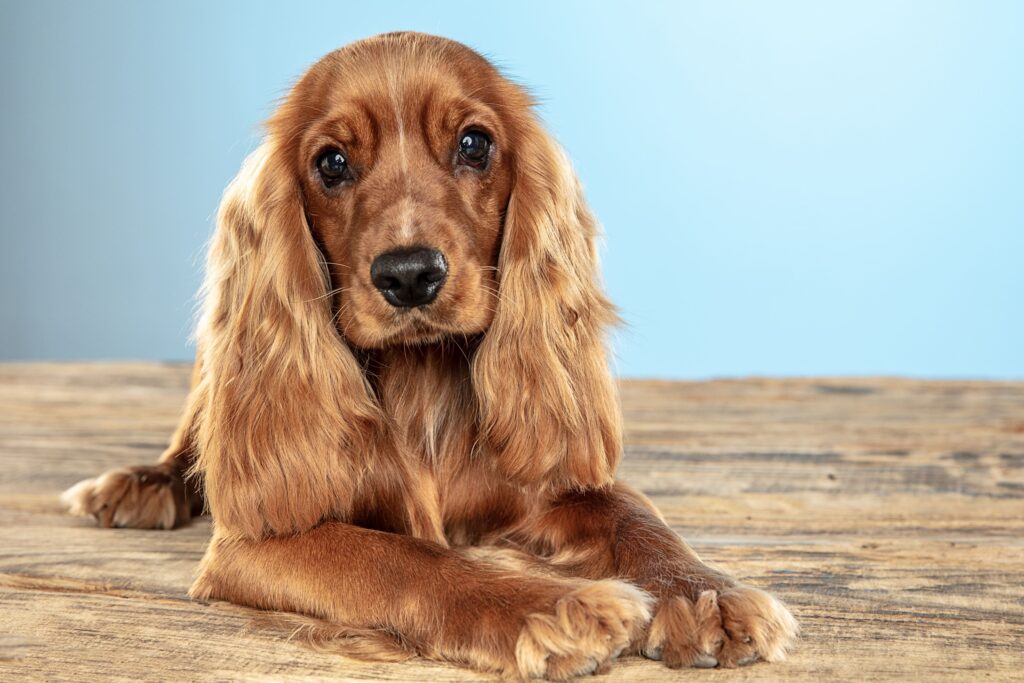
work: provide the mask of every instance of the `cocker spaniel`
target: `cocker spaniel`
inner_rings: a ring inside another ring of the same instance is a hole
[[[119,469],[80,483],[65,494],[72,511],[96,516],[102,526],[172,529],[207,509],[215,531],[190,595],[302,615],[338,635],[362,642],[362,654],[385,656],[400,650],[512,675],[561,679],[604,670],[622,653],[639,653],[673,667],[727,667],[782,659],[798,632],[794,619],[779,601],[708,566],[671,530],[649,500],[614,477],[622,451],[616,386],[607,366],[603,333],[617,318],[599,283],[594,222],[568,160],[537,119],[529,96],[476,53],[455,41],[400,32],[357,42],[325,56],[302,77],[267,123],[266,137],[225,192],[209,254],[193,387],[181,425],[158,465]]]

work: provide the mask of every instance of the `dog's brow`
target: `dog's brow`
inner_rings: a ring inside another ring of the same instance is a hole
[[[357,143],[369,149],[374,149],[378,144],[380,137],[380,124],[377,116],[370,104],[362,100],[355,100],[341,109],[337,109],[312,126],[310,139],[325,137],[331,138],[344,145],[351,145]]]
[[[364,100],[358,100],[355,104],[360,117],[365,120],[370,136],[366,143],[369,147],[374,148],[379,144],[380,136],[380,123],[376,114],[372,106]]]

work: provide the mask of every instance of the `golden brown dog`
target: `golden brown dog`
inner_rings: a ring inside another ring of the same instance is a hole
[[[475,52],[445,39],[403,32],[364,40],[329,54],[308,71],[268,122],[266,138],[225,193],[210,253],[193,389],[180,428],[158,465],[121,469],[81,483],[66,494],[73,511],[95,515],[103,526],[173,528],[206,508],[214,518],[214,534],[191,595],[317,617],[323,624],[381,634],[370,654],[398,646],[429,657],[524,677],[566,678],[603,669],[622,652],[638,652],[672,666],[732,666],[784,657],[798,627],[780,602],[703,564],[644,496],[613,479],[621,451],[620,417],[603,335],[616,316],[599,285],[594,222],[569,163],[534,115],[529,97]]]

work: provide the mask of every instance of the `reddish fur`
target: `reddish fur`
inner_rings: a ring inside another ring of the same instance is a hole
[[[796,635],[796,624],[780,602],[703,564],[642,495],[613,479],[621,448],[620,413],[604,348],[604,331],[616,316],[600,287],[595,249],[596,226],[562,150],[540,127],[527,95],[476,54],[455,42],[418,34],[389,34],[350,45],[323,58],[302,78],[269,122],[266,140],[225,193],[210,253],[199,355],[189,407],[171,446],[155,468],[131,468],[81,483],[68,492],[69,505],[108,526],[169,527],[186,522],[205,503],[216,529],[191,595],[306,615],[312,630],[344,639],[381,631],[362,652],[383,654],[397,647],[483,669],[558,679],[602,669],[627,646],[675,666],[738,665],[760,657],[779,660]],[[386,303],[368,280],[372,258],[394,247],[423,245],[442,250],[449,261],[449,277],[436,302],[421,309],[398,311]],[[468,125],[487,130],[496,145],[487,171],[471,171],[454,165],[454,142]],[[325,192],[311,169],[325,145],[343,147],[358,176],[340,192]]]

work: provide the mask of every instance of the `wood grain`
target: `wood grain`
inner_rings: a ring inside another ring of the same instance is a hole
[[[626,658],[604,681],[699,680],[1022,680],[1024,671],[1024,383],[915,381],[890,379],[756,380],[702,382],[626,381],[622,386],[628,445],[620,475],[652,496],[671,522],[707,559],[788,601],[803,626],[804,637],[789,662],[730,671],[670,671],[653,662]],[[62,513],[56,496],[66,485],[113,466],[154,461],[171,433],[187,390],[189,368],[179,364],[0,364],[0,680],[395,680],[489,680],[486,676],[427,662],[375,664],[309,651],[276,631],[251,628],[253,611],[229,605],[203,606],[189,602],[185,593],[210,532],[208,520],[174,532],[103,530]]]

